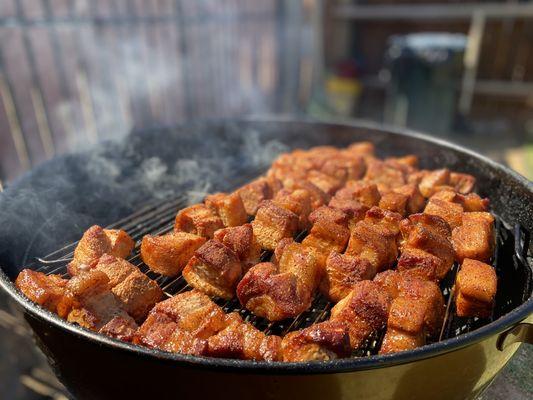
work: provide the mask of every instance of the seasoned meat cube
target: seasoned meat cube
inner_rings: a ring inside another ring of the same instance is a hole
[[[231,299],[235,292],[235,288],[242,274],[242,265],[234,251],[217,241],[213,240],[209,240],[197,250],[184,269],[182,275],[190,285],[211,296],[216,296],[227,299]]]
[[[485,318],[491,315],[497,288],[497,277],[494,269],[489,265],[479,261],[466,258],[463,262],[456,278],[456,287],[455,298],[457,315],[461,317],[476,317]]]
[[[285,189],[292,191],[299,190],[297,189],[305,190],[310,193],[311,199],[311,205],[313,210],[318,208],[328,203],[330,199],[329,195],[318,187],[309,181],[304,179],[287,179],[283,181]]]
[[[377,206],[379,202],[381,197],[377,187],[375,184],[362,181],[348,181],[345,187],[336,192],[335,198],[340,199],[357,200],[367,207]]]
[[[136,245],[133,240],[125,231],[119,230],[104,229],[97,225],[94,225],[87,230],[79,242],[75,250],[73,259],[69,264],[67,268],[70,275],[74,276],[83,271],[90,269],[97,263],[99,258],[104,254],[110,254],[122,258],[127,257]]]
[[[143,237],[140,251],[142,259],[149,267],[154,272],[167,276],[177,276],[185,266],[196,250],[206,242],[206,238],[194,234],[183,232],[172,232],[161,236],[155,236],[147,235]]]
[[[323,206],[313,212],[310,216],[310,220],[313,224],[308,236],[302,241],[303,245],[316,249],[316,256],[319,257],[319,263],[324,267],[327,258],[332,251],[343,252],[346,247],[350,236],[350,232],[347,226],[347,215],[341,211],[330,207]]]
[[[177,328],[175,329],[161,348],[166,351],[199,356],[207,355],[208,344],[207,339],[198,338],[195,335],[188,331]]]
[[[271,199],[273,196],[273,192],[271,187],[268,182],[266,178],[259,178],[244,186],[237,191],[240,196],[244,205],[247,215],[254,215],[256,214],[260,204],[265,200]]]
[[[394,270],[386,270],[375,275],[373,281],[381,286],[388,293],[391,298],[396,298],[399,294],[399,285],[401,278],[402,280],[403,273],[401,274]]]
[[[296,234],[298,227],[298,215],[277,205],[271,201],[264,201],[258,209],[256,217],[252,223],[253,231],[259,243],[263,249],[273,250],[281,239],[292,237]]]
[[[357,142],[353,143],[345,149],[346,152],[358,155],[367,156],[373,156],[375,152],[375,148],[374,144],[370,142],[365,141],[363,142]]]
[[[367,161],[367,168],[364,179],[369,182],[375,183],[379,187],[385,189],[391,189],[405,185],[407,182],[405,170],[403,170],[393,163],[392,163],[375,159],[373,160]]]
[[[332,308],[330,320],[344,323],[348,328],[350,339],[350,345],[352,349],[356,349],[360,347],[365,340],[373,333],[383,328],[386,324],[391,301],[390,296],[386,293],[381,286],[371,281],[362,281],[357,283],[351,292]]]
[[[282,345],[283,361],[289,362],[308,361],[322,361],[348,357],[351,352],[348,330],[344,323],[336,321],[326,321],[320,323],[314,324],[307,328],[288,333],[282,340]]]
[[[150,312],[147,318],[135,334],[134,343],[141,344],[148,347],[157,348],[170,351],[179,351],[178,347],[183,346],[180,351],[184,351],[184,345],[193,350],[199,342],[190,339],[207,339],[222,330],[227,326],[226,316],[220,307],[211,301],[208,296],[196,290],[192,290],[175,296],[157,304]],[[203,348],[208,349],[206,341]],[[189,335],[182,333],[187,331]]]
[[[346,214],[348,218],[348,226],[350,230],[354,227],[356,223],[364,218],[366,213],[369,208],[361,203],[357,200],[347,199],[340,199],[334,196],[330,201],[328,205],[331,208],[339,210]]]
[[[163,292],[156,282],[150,279],[135,266],[125,260],[106,254],[101,257],[96,267],[96,269],[105,273],[109,280],[109,286],[119,301],[122,308],[137,321],[143,319],[152,308],[163,296]]]
[[[213,357],[226,358],[231,358],[261,361],[276,361],[281,360],[281,337],[273,335],[268,336],[248,323],[243,321],[237,313],[231,313],[227,318],[233,320],[226,328],[208,339],[208,355]]]
[[[407,214],[411,214],[420,212],[424,207],[425,203],[425,199],[420,192],[419,187],[415,184],[408,184],[395,188],[394,191],[396,193],[402,194],[407,196],[406,210]]]
[[[450,171],[447,169],[438,169],[440,170],[427,171],[422,178],[419,184],[420,191],[424,197],[428,198],[437,191],[438,191],[440,187],[449,185],[450,175]]]
[[[399,193],[394,192],[390,191],[392,192],[383,193],[380,200],[379,205],[380,208],[386,210],[398,213],[402,216],[406,214],[407,203],[409,199],[407,195]]]
[[[458,262],[462,262],[466,257],[484,262],[489,262],[493,255],[495,243],[494,224],[494,218],[490,213],[484,212],[471,212],[463,214],[462,225],[454,229],[452,233],[452,237],[453,247],[455,251],[455,257]]]
[[[34,302],[53,312],[58,312],[58,306],[63,300],[65,292],[65,287],[68,281],[62,278],[58,275],[48,275],[28,269],[24,269],[19,274],[15,282],[16,287],[27,297]]]
[[[279,267],[271,263],[260,263],[250,269],[240,282],[237,288],[237,295],[242,305],[257,315],[275,321],[296,316],[307,309],[311,304],[313,294],[318,285],[321,275],[320,267],[312,251],[301,244],[294,242],[286,245],[280,257]]]
[[[414,349],[425,344],[426,332],[425,334],[424,318],[426,311],[424,305],[419,303],[415,300],[408,298],[399,297],[392,301],[387,324],[387,329],[379,354],[385,354]]]
[[[466,195],[461,194],[456,192],[452,190],[447,189],[445,190],[441,190],[435,193],[430,199],[437,199],[458,204],[461,205],[465,212],[487,211],[489,207],[490,202],[487,198],[483,199],[475,193],[470,193]]]
[[[426,251],[410,247],[408,247],[403,249],[399,258],[397,267],[398,271],[407,274],[411,274],[427,280],[434,281],[438,280],[437,275],[440,271],[442,263],[441,259]]]
[[[461,173],[451,172],[450,175],[449,182],[454,188],[458,192],[462,194],[466,194],[471,193],[475,185],[476,179],[472,175]]]
[[[70,312],[68,312],[67,321],[76,323],[85,328],[98,331],[105,325],[115,317],[120,317],[132,324],[136,323],[132,319],[121,306],[120,302],[111,291],[109,285],[109,279],[105,273],[96,269],[92,269],[81,273],[69,280],[66,286],[66,295],[70,302]]]
[[[391,157],[386,159],[386,161],[402,164],[409,167],[414,169],[418,168],[419,160],[417,156],[415,155],[410,154],[405,156],[399,157]]]
[[[313,184],[326,193],[332,195],[341,188],[344,182],[334,177],[328,175],[319,171],[311,170],[307,175],[306,179]]]
[[[326,264],[326,273],[321,282],[320,287],[321,291],[326,297],[332,301],[337,302],[346,296],[353,288],[356,283],[362,280],[370,280],[376,275],[376,268],[367,260],[342,254],[334,251],[329,254]]]
[[[212,239],[215,231],[224,227],[224,225],[220,217],[213,212],[210,208],[202,204],[195,204],[179,211],[176,217],[174,229],[177,232],[181,231]]]
[[[138,328],[137,324],[131,319],[126,319],[122,317],[118,316],[113,318],[102,327],[98,332],[108,336],[120,340],[127,342],[131,342],[132,341],[136,331]]]
[[[295,213],[299,219],[299,223],[298,230],[305,230],[309,228],[309,224],[308,217],[312,210],[311,199],[311,195],[307,190],[299,189],[292,191],[292,192],[286,189],[281,189],[276,195],[273,201],[279,206]]]
[[[253,232],[252,224],[245,224],[241,226],[226,228],[219,230],[215,232],[214,239],[220,242],[235,252],[242,264],[243,269],[246,270],[250,267],[258,263],[261,255],[261,248]]]
[[[438,216],[444,219],[449,225],[452,230],[462,224],[463,207],[459,204],[442,200],[437,198],[433,196],[429,200],[425,208],[424,213]]]
[[[206,197],[205,202],[206,206],[215,212],[221,219],[225,227],[232,227],[241,225],[247,222],[248,217],[241,198],[237,192],[228,194],[222,193],[217,193]]]
[[[436,272],[436,279],[442,279],[447,274],[453,264],[454,258],[454,251],[450,239],[450,229],[445,220],[438,216],[422,213],[424,214],[414,214],[401,222],[400,227],[404,241],[403,240],[402,251],[411,248],[425,251],[435,256],[440,259],[440,264]]]
[[[341,182],[345,182],[348,180],[357,180],[362,178],[365,172],[366,166],[363,157],[353,155],[349,156],[339,154],[336,156],[328,159],[323,165],[321,169],[322,172],[337,179]]]

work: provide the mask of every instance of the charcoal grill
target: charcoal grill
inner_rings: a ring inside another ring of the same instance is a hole
[[[496,218],[497,246],[494,263],[499,279],[499,287],[493,315],[486,319],[456,317],[452,299],[456,264],[441,285],[447,306],[446,317],[439,336],[432,343],[413,351],[381,356],[377,355],[383,335],[383,331],[369,339],[351,358],[327,362],[293,363],[263,363],[248,361],[213,359],[168,353],[125,344],[67,323],[23,298],[13,287],[8,277],[2,275],[2,285],[24,306],[27,320],[34,330],[39,344],[48,355],[60,378],[73,393],[82,397],[112,397],[126,394],[166,395],[173,392],[166,386],[139,383],[168,378],[180,381],[175,393],[187,396],[216,393],[218,397],[275,397],[360,396],[365,393],[368,398],[387,398],[391,393],[397,398],[418,398],[427,388],[435,398],[462,398],[478,395],[516,350],[513,341],[531,340],[531,329],[525,319],[530,318],[533,307],[531,296],[532,268],[530,232],[533,227],[533,193],[531,183],[498,165],[467,151],[407,132],[392,132],[369,125],[337,125],[277,120],[273,121],[213,122],[186,126],[179,129],[158,129],[140,137],[163,138],[170,134],[178,144],[185,140],[184,132],[206,132],[206,126],[214,130],[204,142],[216,146],[220,142],[228,150],[235,149],[228,159],[236,161],[227,179],[215,188],[225,190],[232,190],[257,176],[272,161],[266,157],[244,160],[238,155],[247,134],[257,135],[259,146],[277,139],[297,148],[323,144],[345,145],[356,140],[373,140],[382,156],[417,153],[426,167],[444,166],[478,176],[479,193],[490,197]],[[139,254],[140,239],[146,234],[161,234],[172,230],[176,212],[190,203],[190,190],[182,186],[177,193],[143,207],[136,206],[145,200],[139,199],[132,209],[123,211],[123,216],[107,226],[126,230],[138,243],[129,260],[160,285],[166,295],[171,296],[190,289],[182,277],[170,278],[154,274],[142,261]],[[237,300],[214,300],[227,312],[236,311],[260,330],[272,334],[283,334],[327,319],[332,304],[317,294],[310,309],[293,319],[271,323],[242,308]],[[66,274],[66,268],[77,242],[73,241],[25,265],[46,273]],[[35,239],[26,244],[22,258],[30,259],[36,251]],[[217,393],[217,383],[229,388],[235,382],[237,392]],[[390,379],[390,384],[377,386],[372,390],[368,384]],[[448,381],[434,380],[433,376],[447,376]],[[85,362],[95,369],[88,374]],[[55,243],[66,243],[61,236]],[[147,146],[146,138],[138,142]],[[467,366],[469,371],[456,371]],[[22,263],[11,268],[19,270]],[[271,255],[265,252],[263,260]]]

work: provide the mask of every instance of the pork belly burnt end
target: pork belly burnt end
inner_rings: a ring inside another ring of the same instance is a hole
[[[237,288],[237,295],[242,305],[257,315],[266,318],[271,321],[276,321],[296,316],[310,307],[314,291],[317,287],[321,276],[321,271],[313,251],[300,244],[293,242],[289,244],[284,243],[285,247],[280,257],[279,267],[272,263],[260,263],[250,269],[240,282]]]
[[[259,178],[244,186],[237,191],[242,200],[245,210],[248,215],[254,215],[256,214],[260,204],[265,200],[271,199],[273,196],[273,191],[266,178]]]
[[[282,345],[283,361],[290,362],[317,361],[323,361],[347,357],[350,355],[351,351],[348,330],[344,323],[336,321],[326,321],[314,324],[307,328],[288,333],[282,340]]]
[[[193,255],[196,250],[206,242],[206,238],[194,234],[183,232],[171,232],[161,236],[147,235],[143,237],[141,245],[141,256],[143,260],[152,271],[167,276],[175,276],[179,274]]]
[[[119,316],[114,317],[101,328],[98,332],[108,336],[120,340],[127,342],[131,342],[132,341],[136,331],[138,328],[137,324],[131,319],[127,319]]]
[[[32,301],[53,312],[58,313],[58,305],[63,301],[63,297],[65,293],[65,287],[68,281],[60,276],[58,275],[49,275],[28,269],[24,269],[19,274],[15,282],[16,287],[28,298]]]
[[[370,207],[377,206],[380,200],[381,196],[376,185],[372,183],[361,181],[348,181],[345,186],[345,187],[336,192],[334,198],[341,200],[341,199],[348,200],[356,200],[365,206]]]
[[[131,252],[135,246],[133,239],[123,230],[116,230],[104,229],[97,225],[95,225],[86,230],[75,249],[73,259],[68,265],[67,269],[70,275],[74,276],[83,271],[90,269],[97,263],[99,258],[104,254],[110,254],[122,258],[127,257]]]
[[[181,231],[190,233],[207,238],[213,238],[214,232],[219,229],[223,228],[224,224],[219,216],[209,208],[203,204],[195,204],[179,211],[176,217],[174,229],[176,231]]]
[[[224,193],[217,193],[206,197],[205,202],[206,206],[215,212],[221,219],[225,227],[230,227],[239,226],[246,223],[248,217],[241,198],[237,192],[228,194]]]
[[[119,301],[124,310],[137,321],[142,320],[153,307],[163,296],[163,292],[156,282],[152,280],[138,269],[137,267],[125,260],[106,254],[101,257],[96,267],[96,269],[105,273],[109,280],[109,284],[113,293]]]
[[[291,191],[283,189],[278,192],[274,198],[274,203],[281,207],[293,212],[299,217],[299,223],[298,230],[305,230],[309,228],[309,222],[308,217],[312,210],[311,195],[307,190],[302,189],[298,189]]]
[[[497,288],[497,277],[495,271],[491,266],[477,260],[465,259],[462,264],[456,279],[456,293],[455,298],[457,314],[462,317],[478,317],[485,318],[491,315]]]
[[[338,253],[334,251],[329,254],[326,264],[326,269],[325,274],[320,284],[320,290],[329,300],[337,302],[346,296],[353,288],[356,283],[363,280],[370,280],[376,275],[376,268],[367,260]]]
[[[439,192],[430,198],[424,210],[424,213],[438,216],[444,219],[449,225],[452,230],[462,224],[462,216],[464,211],[462,206],[456,203],[443,200],[437,197]]]
[[[227,327],[208,339],[207,355],[220,358],[230,358],[261,361],[277,361],[281,360],[281,337],[274,335],[266,335],[251,325],[250,323],[244,322],[238,313],[231,313],[227,315],[228,326]]]
[[[235,288],[242,274],[242,266],[235,252],[221,243],[215,240],[209,240],[197,250],[182,272],[183,276],[190,285],[211,296],[216,296],[227,299],[231,299],[235,293]]]
[[[221,229],[215,232],[214,239],[220,242],[235,252],[242,264],[244,272],[252,266],[259,262],[261,253],[261,248],[253,232],[252,224],[245,224],[240,226]]]
[[[391,301],[389,294],[379,285],[371,281],[361,281],[356,284],[354,288],[348,295],[335,305],[331,311],[330,321],[338,321],[344,323],[348,329],[350,338],[350,345],[352,349],[356,349],[360,347],[367,338],[373,333],[383,328],[386,324]]]
[[[456,261],[461,262],[467,258],[478,260],[484,262],[489,262],[493,256],[495,244],[494,218],[490,213],[484,212],[471,212],[469,213],[464,213],[462,219],[462,225],[453,230],[452,237],[453,247],[455,251]]]
[[[254,234],[257,240],[263,249],[274,250],[279,241],[285,238],[290,238],[294,236],[298,229],[298,215],[277,205],[272,201],[265,201],[260,205],[255,218],[252,224]]]

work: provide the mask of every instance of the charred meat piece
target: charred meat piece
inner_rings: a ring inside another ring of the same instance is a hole
[[[363,280],[370,280],[376,275],[376,268],[367,260],[361,258],[353,257],[333,251],[326,260],[326,269],[325,274],[320,284],[321,291],[330,301],[338,302],[347,295],[353,288],[356,283]]]
[[[206,242],[206,238],[191,233],[181,232],[171,232],[161,236],[147,235],[143,237],[140,250],[142,259],[149,267],[154,272],[167,276],[175,276],[179,274],[193,255],[196,250]]]
[[[220,242],[235,252],[242,264],[243,272],[260,261],[261,248],[253,232],[252,224],[245,224],[241,226],[226,228],[219,230],[215,232],[214,239]]]
[[[344,181],[316,170],[312,170],[308,172],[306,178],[307,180],[329,195],[332,195],[344,185]]]
[[[376,185],[372,183],[361,181],[348,181],[345,186],[345,187],[336,192],[335,198],[341,200],[356,200],[368,207],[378,206],[381,196]]]
[[[16,287],[29,299],[52,312],[57,313],[58,311],[58,306],[64,299],[65,290],[68,280],[64,279],[59,275],[47,275],[41,272],[37,272],[29,269],[24,269],[19,274],[15,282]]]
[[[244,205],[245,210],[248,215],[254,215],[256,214],[261,203],[265,200],[271,199],[273,196],[273,191],[266,178],[259,178],[244,186],[237,191],[241,198]]]
[[[313,251],[298,243],[283,243],[284,249],[280,255],[278,251],[279,261],[279,267],[271,263],[260,263],[250,269],[240,282],[237,288],[237,295],[242,305],[257,315],[266,318],[271,321],[276,321],[295,316],[308,309],[311,304],[314,292],[318,285],[321,277],[321,271]]]
[[[393,163],[376,159],[374,159],[367,162],[367,169],[364,177],[365,181],[374,183],[381,189],[391,189],[405,185],[407,183],[406,170],[400,166],[407,167],[405,164]]]
[[[279,206],[288,210],[296,214],[299,219],[298,230],[305,230],[309,228],[309,222],[308,217],[312,210],[312,203],[311,195],[307,190],[301,189],[297,189],[293,191],[290,191],[286,189],[281,189],[276,195],[272,201]]]
[[[437,192],[431,196],[431,199],[437,199],[442,200],[448,202],[456,203],[462,206],[462,207],[465,212],[469,212],[488,211],[489,206],[490,202],[487,198],[482,198],[475,193],[470,193],[465,195],[458,193],[453,190],[446,189]]]
[[[416,260],[408,249],[415,249],[422,250],[433,255],[440,260],[439,266],[435,272],[436,279],[443,279],[453,265],[454,257],[454,251],[451,242],[450,228],[444,219],[438,216],[423,213],[421,214],[414,214],[403,220],[400,225],[403,239],[402,250],[402,255],[398,261],[404,270],[413,267],[417,267]],[[405,251],[407,256],[402,256]],[[415,260],[415,264],[411,263]]]
[[[467,194],[473,191],[476,181],[475,177],[471,175],[462,173],[452,172],[450,174],[449,183],[456,191],[462,194]]]
[[[420,278],[432,281],[438,281],[441,274],[442,259],[426,251],[411,247],[405,247],[402,251],[399,260],[398,258],[397,270],[400,272],[411,275],[420,277]]]
[[[456,260],[461,263],[465,258],[473,259],[484,262],[489,262],[493,255],[495,245],[494,218],[490,213],[484,212],[469,212],[462,215],[462,225],[454,229],[452,233],[452,239]]]
[[[389,191],[391,192],[386,192],[382,194],[379,203],[379,208],[390,211],[395,212],[403,216],[406,214],[407,204],[409,197],[405,194],[398,193],[393,191]]]
[[[329,195],[314,184],[307,180],[303,179],[296,179],[290,178],[283,181],[284,188],[290,191],[301,190],[306,190],[310,194],[311,198],[311,206],[313,210],[314,210],[328,203],[331,197]]]
[[[461,317],[475,317],[486,318],[491,316],[497,288],[497,277],[494,269],[489,265],[479,261],[470,259],[464,259],[456,279],[456,285],[455,300],[457,315]]]
[[[122,307],[121,303],[112,292],[109,283],[109,279],[105,273],[97,269],[94,269],[81,273],[69,280],[66,286],[66,297],[68,300],[68,310],[67,321],[76,323],[81,326],[93,330],[98,331],[114,318],[119,317],[131,324],[135,324],[135,322]],[[59,315],[67,314],[67,310],[58,310]]]
[[[234,296],[236,286],[242,274],[242,265],[235,252],[220,242],[215,240],[209,240],[197,250],[184,269],[182,273],[186,281],[193,287],[211,296],[217,296],[226,299],[230,299]]]
[[[356,155],[360,155],[364,157],[373,157],[375,153],[375,147],[373,143],[366,141],[362,142],[357,142],[353,143],[344,150],[347,153]]]
[[[449,225],[452,230],[462,224],[463,207],[459,204],[435,198],[439,193],[431,197],[428,202],[425,208],[424,213],[438,216],[444,219]]]
[[[225,227],[230,227],[239,226],[246,223],[248,218],[244,205],[238,192],[228,194],[224,193],[217,193],[206,197],[205,202],[206,206],[215,212],[220,218]]]
[[[130,318],[127,319],[119,316],[113,318],[102,327],[98,332],[108,336],[120,340],[127,342],[131,342],[132,341],[136,331],[138,328],[137,324]]]
[[[228,315],[228,320],[232,321],[226,328],[208,339],[208,346],[207,355],[220,358],[229,358],[260,361],[277,361],[281,360],[281,337],[273,335],[268,336],[254,327],[250,324],[242,320],[238,313],[232,313]]]
[[[119,301],[122,308],[132,317],[137,321],[142,320],[152,308],[163,296],[163,292],[156,282],[150,279],[135,266],[123,259],[106,254],[101,257],[96,267],[96,269],[105,273],[109,280],[109,285],[113,293]]]
[[[444,187],[449,186],[450,180],[450,171],[447,169],[439,169],[432,171],[425,171],[420,181],[419,186],[420,191],[424,197],[428,198],[436,192]]]
[[[361,203],[357,200],[347,199],[340,199],[334,196],[330,201],[328,205],[331,208],[339,210],[346,214],[348,218],[348,227],[352,230],[356,223],[361,220],[364,219],[365,215],[369,208]]]
[[[97,225],[93,225],[84,233],[75,250],[73,259],[69,264],[67,268],[70,275],[74,276],[83,271],[93,268],[103,254],[110,254],[122,258],[127,257],[136,245],[133,240],[124,230],[104,229]]]
[[[336,321],[344,323],[348,329],[350,338],[350,345],[352,349],[356,349],[360,347],[367,338],[373,333],[383,328],[386,324],[391,301],[391,299],[387,292],[379,285],[371,281],[362,281],[357,283],[351,292],[333,307],[331,314],[330,321]]]
[[[407,196],[406,208],[406,212],[408,215],[422,211],[424,207],[425,203],[425,199],[420,192],[419,187],[415,184],[407,184],[393,189],[394,192]]]
[[[272,201],[264,201],[258,209],[256,217],[252,223],[253,231],[257,240],[263,249],[274,250],[279,241],[285,238],[293,237],[297,233],[299,220],[297,215],[293,212],[279,206]]]
[[[179,211],[176,217],[174,229],[177,232],[181,231],[212,239],[215,231],[224,227],[224,225],[220,217],[204,204],[195,204]]]
[[[363,157],[354,155],[349,156],[339,152],[338,155],[328,159],[321,168],[321,172],[338,180],[343,183],[349,180],[357,180],[362,178],[365,172],[366,166]]]
[[[314,361],[324,361],[347,357],[350,355],[351,351],[348,330],[345,323],[337,321],[326,321],[314,324],[307,328],[288,333],[282,340],[282,345],[283,361],[291,362]]]

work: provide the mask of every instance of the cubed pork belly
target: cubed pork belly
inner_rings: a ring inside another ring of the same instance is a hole
[[[452,230],[462,224],[462,217],[464,210],[460,204],[439,199],[434,197],[438,195],[438,193],[431,197],[428,202],[424,210],[424,213],[438,216],[444,219],[449,225]]]
[[[455,302],[457,315],[461,317],[475,317],[486,318],[491,316],[497,288],[497,277],[494,269],[489,265],[479,261],[465,258],[456,277],[455,298]]]
[[[452,237],[453,247],[455,251],[455,257],[458,262],[462,262],[466,258],[473,259],[484,262],[489,262],[493,256],[495,244],[494,218],[489,212],[469,212],[462,215],[462,225],[454,229],[452,233]]]
[[[131,342],[133,340],[135,333],[138,328],[137,324],[130,318],[126,318],[119,316],[114,317],[101,328],[100,328],[99,332],[107,336],[120,340],[127,342]]]
[[[276,321],[296,316],[307,309],[311,304],[314,292],[318,285],[321,277],[321,270],[313,251],[300,244],[293,242],[288,244],[284,242],[284,248],[279,260],[279,266],[272,263],[260,263],[250,269],[238,284],[237,295],[242,305],[255,314],[271,321]]]
[[[488,211],[490,203],[489,199],[485,198],[481,198],[477,193],[471,193],[464,195],[453,190],[445,189],[446,190],[441,190],[432,195],[430,199],[437,199],[442,200],[448,202],[456,203],[462,206],[462,207],[465,212],[469,212]]]
[[[156,282],[151,279],[144,274],[135,266],[123,259],[105,254],[100,259],[95,268],[105,273],[109,280],[109,286],[112,292],[119,301],[122,308],[132,317],[137,321],[142,320],[152,308],[163,296],[163,292]]]
[[[252,224],[254,234],[257,240],[263,249],[273,250],[281,239],[293,237],[297,233],[299,220],[298,216],[293,212],[279,206],[272,201],[264,201],[259,208],[256,216]]]
[[[426,201],[420,192],[418,185],[414,184],[407,184],[402,186],[394,188],[393,191],[400,194],[407,196],[406,209],[406,213],[409,215],[415,213],[421,212],[424,207]]]
[[[469,174],[460,173],[454,172],[450,173],[449,183],[456,191],[462,194],[467,194],[472,192],[474,188],[476,181],[475,177]]]
[[[256,214],[260,204],[265,200],[271,199],[273,196],[273,191],[266,178],[262,177],[255,180],[239,189],[237,192],[240,196],[244,205],[245,210],[247,214],[252,216]]]
[[[239,226],[247,222],[248,217],[241,198],[237,192],[234,192],[229,194],[223,193],[217,193],[206,197],[205,202],[206,206],[215,212],[220,218],[225,227],[230,227]]]
[[[403,239],[402,246],[402,254],[397,264],[402,265],[402,270],[406,270],[412,268],[417,268],[431,279],[432,274],[431,269],[436,260],[421,253],[411,251],[411,249],[421,250],[430,254],[438,258],[440,262],[435,272],[435,278],[439,280],[445,276],[453,265],[454,255],[449,226],[445,220],[438,216],[424,213],[419,214],[414,214],[403,220],[400,225]],[[423,257],[425,264],[422,266],[418,264]]]
[[[389,191],[381,194],[381,198],[379,202],[379,208],[390,211],[395,212],[403,216],[406,214],[407,207],[407,203],[409,198],[406,194],[398,193],[393,191]]]
[[[65,288],[67,284],[68,280],[64,279],[59,275],[52,274],[48,275],[41,272],[34,271],[29,269],[24,269],[19,274],[15,282],[16,287],[28,298],[32,301],[38,304],[52,312],[57,313],[59,304],[64,300]]]
[[[447,169],[437,169],[439,170],[428,171],[424,171],[419,184],[419,189],[424,197],[428,198],[436,192],[444,187],[449,186],[450,180],[450,171]]]
[[[366,166],[363,157],[355,155],[348,156],[344,153],[340,153],[326,161],[321,168],[321,172],[337,179],[343,183],[349,180],[357,180],[362,178],[366,170]]]
[[[406,166],[410,169],[417,169],[419,164],[419,160],[417,156],[412,154],[410,154],[405,156],[399,157],[390,157],[385,160],[386,161],[399,164],[402,164]]]
[[[179,274],[193,255],[196,250],[206,242],[206,238],[190,233],[178,231],[159,236],[145,235],[142,240],[140,251],[142,259],[151,270],[157,273],[167,276],[175,276]]]
[[[381,189],[391,189],[405,185],[407,183],[406,170],[400,166],[408,167],[403,164],[393,163],[376,159],[367,161],[367,169],[363,180],[374,183]]]
[[[311,198],[311,206],[313,210],[314,210],[328,203],[331,197],[331,196],[318,187],[316,185],[305,179],[296,179],[290,178],[283,181],[284,188],[292,192],[296,190],[306,190],[310,194]]]
[[[350,340],[350,345],[352,349],[358,349],[371,334],[376,332],[384,327],[387,321],[391,300],[389,295],[381,286],[374,282],[365,280],[357,283],[351,292],[333,307],[331,314],[330,321],[336,321],[344,323],[348,329]]]
[[[214,239],[220,242],[235,252],[242,264],[243,272],[259,262],[261,254],[261,247],[256,238],[251,224],[245,224],[240,226],[221,229],[215,232]]]
[[[344,185],[344,181],[316,170],[312,170],[308,172],[306,178],[307,180],[329,195],[332,195]]]
[[[381,196],[377,187],[374,183],[371,183],[363,181],[348,181],[345,186],[345,187],[336,192],[335,198],[341,200],[357,200],[362,204],[370,208],[370,207],[377,206],[379,203]]]
[[[301,189],[297,189],[293,191],[290,191],[286,189],[281,189],[276,195],[272,201],[279,206],[288,210],[296,214],[299,220],[298,225],[298,230],[305,230],[309,228],[309,222],[308,217],[312,210],[312,203],[311,195],[307,190]]]
[[[181,231],[212,239],[215,231],[224,227],[222,220],[214,211],[203,204],[196,204],[180,210],[176,216],[174,229],[177,232]]]
[[[227,327],[208,339],[208,344],[207,355],[214,357],[261,361],[281,361],[281,337],[274,335],[266,335],[257,329],[249,323],[243,321],[238,313],[230,313],[227,319],[232,321]]]
[[[331,208],[339,210],[346,214],[348,218],[348,227],[351,231],[357,222],[364,219],[365,215],[369,208],[361,203],[357,200],[349,199],[341,199],[334,196],[330,201],[328,205]]]
[[[314,324],[306,328],[297,331],[291,332],[283,337],[282,344],[283,361],[290,362],[317,361],[324,361],[347,357],[350,355],[351,351],[348,329],[345,323],[337,321],[325,321],[323,322]]]
[[[365,157],[373,157],[375,153],[375,147],[373,143],[366,141],[362,141],[364,142],[355,142],[348,146],[344,151],[349,154],[357,155]]]
[[[350,293],[356,283],[363,280],[370,280],[376,275],[376,269],[368,260],[343,254],[333,251],[327,259],[326,264],[325,274],[320,284],[320,290],[329,300],[337,302]]]
[[[103,254],[110,254],[122,258],[127,257],[131,252],[135,246],[133,239],[123,230],[108,229],[104,229],[98,225],[94,225],[85,232],[75,249],[73,259],[69,264],[67,268],[70,275],[74,276],[83,271],[93,268]]]
[[[198,248],[183,270],[182,274],[186,281],[193,287],[211,296],[217,296],[226,299],[230,299],[234,296],[236,286],[242,275],[242,265],[235,252],[230,248],[218,241],[214,240],[209,240],[205,244]]]

